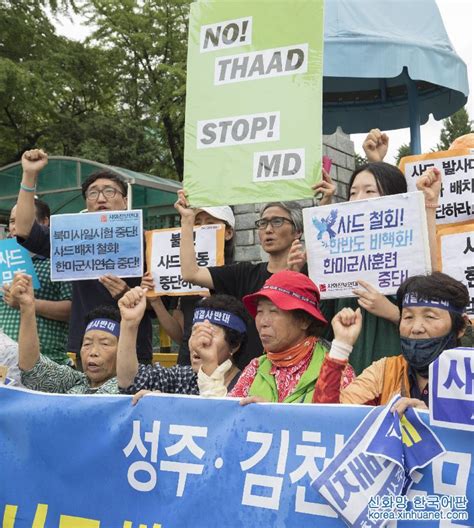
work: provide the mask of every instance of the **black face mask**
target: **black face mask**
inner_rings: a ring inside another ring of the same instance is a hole
[[[457,347],[457,336],[453,331],[443,336],[437,338],[419,339],[400,337],[402,354],[408,363],[417,373],[423,377],[428,378],[429,365],[445,350]]]

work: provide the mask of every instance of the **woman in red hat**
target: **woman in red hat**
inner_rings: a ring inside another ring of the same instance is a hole
[[[253,360],[245,369],[229,396],[245,398],[244,402],[263,401],[293,403],[311,402],[322,363],[328,351],[328,345],[319,337],[327,323],[319,308],[319,291],[315,284],[306,276],[297,272],[285,270],[272,275],[258,292],[244,297],[243,302],[250,313],[255,319],[256,326],[265,351],[263,355]],[[200,356],[202,363],[198,376],[200,394],[204,396],[224,396],[223,379],[217,368],[216,349],[213,343],[213,334],[211,326],[206,322],[194,326],[189,346]],[[341,387],[346,386],[355,377],[352,368],[348,365],[342,378]]]

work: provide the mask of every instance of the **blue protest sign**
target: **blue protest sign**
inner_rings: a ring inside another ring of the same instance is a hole
[[[31,528],[34,517],[46,519],[42,527],[107,528],[134,528],[144,524],[147,528],[222,527],[228,528],[249,526],[342,528],[345,523],[310,485],[333,460],[366,416],[371,423],[381,414],[369,414],[372,408],[361,406],[293,404],[256,404],[243,407],[236,400],[162,395],[146,396],[133,408],[130,396],[73,396],[36,393],[0,386],[0,466],[2,470],[0,492],[0,518],[9,521],[12,528]],[[433,428],[448,451],[420,470],[410,492],[423,497],[462,497],[456,506],[464,516],[465,525],[474,524],[474,473],[472,467],[474,445],[472,433]],[[423,528],[439,527],[439,522],[423,522]],[[365,474],[369,480],[376,468],[370,465]],[[421,413],[422,422],[427,423],[427,413]],[[412,526],[399,521],[398,527]]]
[[[66,281],[88,279],[94,279],[106,274],[112,274],[121,277],[139,277],[143,275],[143,240],[142,211],[137,209],[132,211],[101,211],[96,213],[53,215],[50,222],[51,242],[51,281]]]
[[[430,366],[430,383],[429,387],[430,393],[430,423],[459,430],[474,431],[474,348],[457,348],[445,351]]]
[[[28,251],[17,243],[15,238],[0,240],[0,288],[4,284],[12,283],[15,272],[22,272],[32,276],[33,286],[34,290],[40,288],[40,284],[30,255]],[[0,289],[0,295],[2,290]]]

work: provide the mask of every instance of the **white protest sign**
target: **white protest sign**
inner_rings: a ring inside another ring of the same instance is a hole
[[[318,285],[323,299],[348,297],[354,297],[352,290],[358,287],[357,279],[362,279],[370,283],[385,295],[393,294],[404,280],[410,275],[425,274],[431,271],[429,246],[423,193],[415,192],[303,209],[304,229],[309,271],[310,278]]]
[[[416,179],[426,170],[432,167],[438,168],[442,175],[442,186],[440,199],[436,214],[437,224],[446,224],[463,222],[474,219],[474,149],[460,149],[449,151],[443,151],[401,158],[400,168],[405,175],[407,181],[408,191],[416,191]]]
[[[216,50],[234,47],[239,47],[245,45],[250,45],[252,42],[252,17],[246,17],[238,19],[230,20],[217,23],[201,26],[200,37],[200,52],[203,53]]]
[[[87,213],[56,215],[51,216],[50,234],[51,238],[51,281],[66,281],[90,279],[95,279],[105,274],[112,274],[123,278],[130,277],[141,277],[143,273],[143,240],[142,211],[137,209],[132,211],[104,211]]]
[[[474,223],[461,226],[439,229],[438,236],[439,255],[441,260],[441,270],[445,273],[465,284],[469,291],[470,303],[465,311],[473,321],[474,319]]]
[[[160,295],[202,295],[208,293],[207,289],[182,280],[180,260],[180,247],[181,229],[163,229],[146,232],[147,246],[147,256],[148,270],[151,271],[155,287],[154,293]],[[224,244],[225,226],[221,224],[213,224],[194,228],[194,242],[197,265],[203,267],[224,265]]]

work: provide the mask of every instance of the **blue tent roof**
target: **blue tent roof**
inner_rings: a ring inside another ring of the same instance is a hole
[[[466,103],[469,91],[466,65],[456,53],[445,30],[441,16],[434,0],[325,0],[324,72],[323,94],[324,108],[324,134],[334,133],[337,126],[341,126],[346,133],[359,133],[377,127],[387,130],[410,126],[410,114],[417,113],[418,123],[425,124],[431,112],[437,121],[452,114]],[[413,97],[409,100],[410,90]]]

